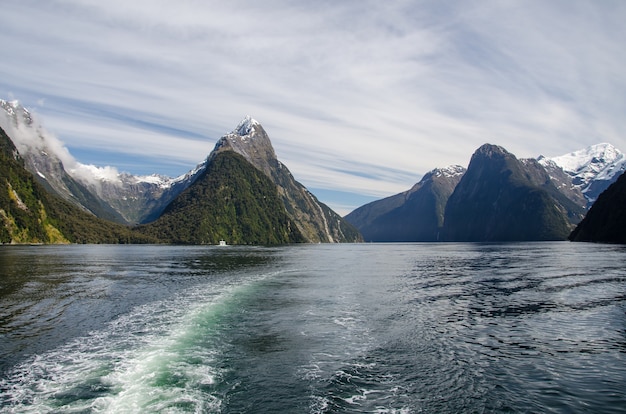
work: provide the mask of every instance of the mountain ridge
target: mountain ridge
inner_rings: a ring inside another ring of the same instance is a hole
[[[440,236],[439,231],[443,224],[445,204],[448,198],[465,172],[465,167],[456,165],[434,169],[425,174],[420,181],[407,191],[364,205],[350,213],[344,218],[360,230],[366,241],[388,242],[392,241],[403,242],[413,242],[438,241]]]
[[[144,224],[157,220],[179,196],[191,186],[223,152],[230,151],[242,155],[244,159],[270,179],[276,187],[287,214],[302,236],[288,239],[312,242],[357,242],[362,240],[359,232],[331,209],[320,201],[301,184],[295,180],[285,165],[278,160],[267,134],[259,122],[247,115],[234,130],[218,140],[213,150],[205,159],[189,172],[174,179],[157,175],[139,176],[119,172],[114,168],[81,164],[72,157],[67,150],[46,131],[31,114],[16,101],[0,101],[4,114],[0,113],[0,125],[11,125],[26,158],[32,161],[27,165],[37,179],[47,189],[95,216],[102,216],[122,224]]]
[[[554,170],[552,163],[562,169],[570,178],[572,188],[577,189],[582,193],[587,201],[587,208],[591,207],[599,195],[626,170],[626,156],[611,144],[607,143],[599,143],[559,156],[548,158],[542,156],[538,157],[538,161],[552,174]]]
[[[126,227],[94,216],[82,210],[45,189],[25,167],[25,162],[9,136],[0,127],[0,187],[4,188],[0,193],[0,244],[26,244],[105,243],[154,243],[156,239],[136,233]]]
[[[506,240],[517,238],[501,230],[499,223],[508,220],[505,213],[516,211],[516,204],[527,204],[527,208],[546,208],[544,218],[551,224],[558,222],[558,232],[551,234],[541,234],[537,228],[532,236],[522,224],[516,224],[520,239],[565,239],[571,228],[583,218],[587,201],[580,190],[571,184],[569,176],[551,161],[553,168],[551,175],[537,159],[518,159],[499,145],[485,144],[475,151],[469,164],[473,166],[471,174],[476,172],[476,163],[491,165],[492,172],[467,181],[467,170],[460,166],[454,166],[453,173],[458,178],[448,182],[444,191],[439,189],[437,202],[433,202],[432,177],[438,174],[442,175],[446,169],[436,169],[425,174],[420,181],[407,191],[369,203],[354,210],[345,217],[360,230],[367,241],[482,241],[499,239]],[[457,186],[465,179],[464,186],[471,186],[461,198],[458,212],[448,211],[448,203],[453,193],[462,190]],[[499,211],[483,201],[489,199],[496,205],[502,202],[501,196],[513,197],[518,192],[518,201]],[[490,221],[485,217],[478,219],[486,211],[498,218]],[[479,235],[478,228],[491,230]],[[465,235],[459,230],[466,226]],[[556,206],[556,211],[550,209],[549,205]],[[562,182],[554,181],[557,175]],[[467,226],[475,226],[471,231]],[[430,230],[424,231],[426,225]]]
[[[0,125],[23,135],[18,143],[27,167],[44,187],[91,214],[124,224],[148,223],[157,219],[179,195],[191,186],[206,170],[212,161],[225,152],[232,152],[240,155],[273,182],[289,218],[308,242],[361,241],[356,225],[370,241],[432,241],[445,239],[451,234],[450,225],[443,232],[448,201],[467,172],[463,167],[439,168],[426,173],[419,182],[406,191],[357,208],[343,219],[301,185],[278,159],[268,135],[259,122],[248,115],[230,132],[221,137],[206,158],[187,173],[175,178],[158,175],[138,176],[118,172],[115,168],[84,165],[75,160],[61,143],[50,138],[37,119],[17,101],[0,101]],[[519,160],[500,146],[487,144],[478,149],[472,158],[509,159],[501,172],[505,173],[497,185],[505,184],[514,188],[533,187],[526,195],[534,200],[532,206],[540,208],[546,203],[554,203],[558,211],[566,216],[570,224],[577,224],[599,194],[626,169],[626,157],[611,144],[601,143],[557,157]],[[478,187],[466,195],[473,195],[479,191]],[[478,182],[472,185],[485,185]]]

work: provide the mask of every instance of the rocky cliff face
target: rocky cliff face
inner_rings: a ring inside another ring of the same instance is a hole
[[[233,151],[243,156],[246,160],[272,180],[277,187],[279,195],[290,218],[296,225],[306,241],[314,243],[321,242],[356,242],[362,240],[359,231],[328,207],[322,203],[301,184],[296,181],[285,165],[278,161],[275,152],[268,136],[261,124],[247,116],[233,131],[220,139],[209,157],[209,162],[220,153],[226,151]]]
[[[546,191],[567,213],[567,217],[570,223],[574,225],[580,222],[584,216],[586,211],[586,199],[578,187],[568,185],[567,174],[559,167],[555,168],[549,171],[538,159],[519,159],[523,166],[525,176],[529,179],[530,183]]]
[[[77,207],[96,216],[109,220],[121,223],[126,222],[120,213],[104,200],[90,190],[84,183],[68,174],[58,153],[65,150],[34,118],[31,113],[16,101],[8,102],[0,99],[0,127],[4,128],[16,145],[24,161],[26,169],[31,172],[37,181],[49,191],[57,195]]]
[[[552,160],[540,156],[538,159],[533,161],[538,163],[542,167],[552,183],[557,189],[560,192],[577,205],[586,210],[590,203],[583,193],[580,186],[573,183],[572,176],[564,171],[563,168],[558,165]],[[528,160],[523,160],[521,161],[525,162]]]
[[[598,196],[626,170],[626,156],[611,144],[601,143],[553,158],[539,157],[539,161],[546,169],[555,181],[563,181],[564,185],[560,188],[570,187],[581,192],[586,200],[586,207],[589,208],[594,203]],[[569,179],[560,178],[560,169],[567,175]],[[554,174],[555,166],[559,170]]]
[[[585,217],[568,238],[573,241],[582,241],[626,244],[626,173],[622,173],[617,180],[601,193]]]
[[[129,243],[156,242],[152,238],[132,232],[126,227],[95,217],[49,192],[35,178],[25,167],[25,161],[20,155],[11,138],[0,127],[0,243]]]
[[[433,170],[428,173],[414,186],[408,191],[364,205],[349,214],[344,218],[358,228],[366,241],[386,242],[397,241],[411,242],[428,241],[437,241],[444,221],[444,210],[449,197],[465,172],[465,168],[457,165]]]
[[[194,181],[197,173],[205,166],[204,162],[185,175],[174,179],[155,175],[142,177],[118,172],[110,168],[101,168],[77,162],[54,136],[44,129],[35,117],[17,101],[9,102],[0,99],[0,126],[8,130],[25,162],[25,166],[46,189],[78,207],[98,217],[124,224],[144,223],[156,219],[171,201]]]
[[[174,179],[155,175],[140,177],[124,173],[119,174],[113,179],[90,180],[84,184],[89,190],[103,200],[122,216],[125,223],[132,224],[146,223],[156,220],[162,213],[169,203],[194,182],[198,173],[204,168],[204,163],[196,169],[191,171],[184,176]]]
[[[468,169],[447,202],[443,231],[444,239],[450,241],[513,241],[536,240],[565,240],[571,229],[571,225],[567,217],[567,209],[551,196],[549,192],[538,184],[539,179],[527,170],[524,164],[503,148],[495,145],[485,144],[476,151],[472,157]]]

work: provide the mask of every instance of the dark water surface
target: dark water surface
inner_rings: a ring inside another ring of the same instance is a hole
[[[324,413],[328,412],[431,413],[499,412],[626,413],[626,246],[563,243],[469,244],[404,244],[304,245],[273,247],[73,246],[0,246],[0,412],[74,413],[194,413]]]

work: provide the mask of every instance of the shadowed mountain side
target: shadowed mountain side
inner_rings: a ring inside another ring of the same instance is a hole
[[[582,241],[626,244],[626,173],[622,173],[620,177],[603,192],[599,196],[583,220],[570,235],[569,239],[573,241]]]
[[[498,146],[486,144],[478,149],[472,157],[468,168],[448,201],[445,212],[445,220],[442,234],[445,241],[498,241],[565,240],[571,229],[567,209],[557,202],[547,190],[533,182],[523,164],[515,156]]]
[[[553,169],[552,171],[548,172],[545,166],[535,159],[519,159],[524,168],[524,174],[530,181],[534,185],[546,191],[556,202],[556,203],[564,208],[567,214],[567,218],[572,225],[578,224],[583,218],[586,212],[586,201],[581,191],[577,188],[572,188],[566,185],[558,178],[566,175],[562,170],[558,171]]]
[[[452,166],[442,169],[436,169],[428,173],[413,187],[408,191],[367,204],[355,210],[346,216],[346,220],[358,228],[366,241],[381,242],[416,242],[437,241],[444,221],[444,212],[447,201],[465,171],[464,167]]]

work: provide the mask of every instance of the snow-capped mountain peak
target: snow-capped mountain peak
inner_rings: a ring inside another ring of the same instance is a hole
[[[20,102],[16,100],[8,101],[0,99],[0,106],[13,121],[14,126],[18,127],[22,123],[29,126],[32,125],[33,122],[31,114],[27,109],[22,106]]]
[[[465,168],[459,165],[451,165],[446,167],[441,168],[437,168],[431,171],[431,174],[437,177],[444,177],[449,178],[459,176],[464,174],[466,170]]]
[[[567,172],[579,174],[582,173],[596,175],[604,170],[608,166],[624,159],[624,154],[622,153],[612,145],[607,143],[600,143],[589,147],[560,156],[551,158],[553,161]]]
[[[555,165],[559,167],[572,178],[572,182],[575,187],[579,188],[588,200],[590,204],[594,202],[598,195],[612,183],[622,172],[626,171],[626,156],[618,149],[608,143],[600,143],[575,151],[560,156],[548,158],[539,156],[538,160],[547,170],[551,165]]]
[[[246,115],[245,117],[239,124],[232,133],[237,135],[244,136],[250,135],[253,131],[254,127],[261,124],[250,116],[250,115]]]

